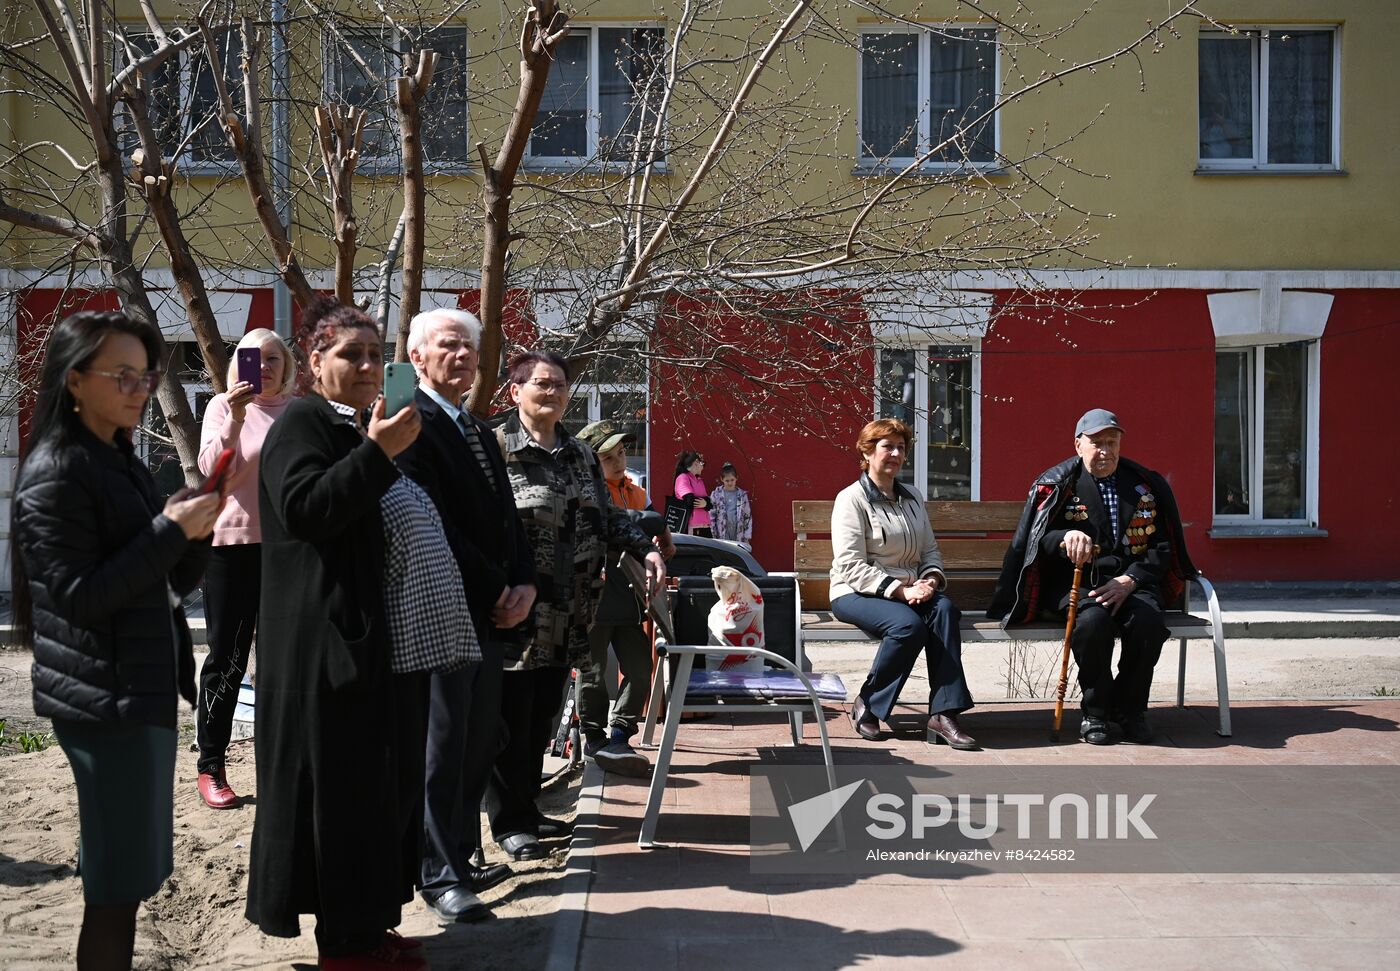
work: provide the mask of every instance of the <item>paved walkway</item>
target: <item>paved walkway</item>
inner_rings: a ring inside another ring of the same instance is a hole
[[[748,769],[759,762],[820,763],[819,748],[786,746],[786,724],[753,716],[684,724],[658,830],[659,848],[645,852],[635,846],[647,786],[590,770],[598,805],[593,826],[583,826],[575,838],[573,866],[590,872],[562,913],[579,938],[557,940],[552,965],[603,969],[892,967],[1084,969],[1265,968],[1400,966],[1400,876],[1385,874],[1046,874],[980,873],[950,880],[892,874],[870,877],[753,875],[748,863]],[[1218,739],[1211,705],[1152,709],[1159,745],[1091,747],[1074,740],[1054,746],[1047,741],[1050,712],[1045,704],[982,705],[965,719],[986,749],[970,754],[925,745],[916,708],[905,708],[899,737],[872,744],[855,737],[846,718],[833,712],[828,720],[838,763],[946,765],[950,762],[1015,766],[1102,764],[1400,765],[1400,698],[1323,703],[1251,702],[1235,705],[1235,737]],[[1066,737],[1073,740],[1078,714],[1067,714]]]

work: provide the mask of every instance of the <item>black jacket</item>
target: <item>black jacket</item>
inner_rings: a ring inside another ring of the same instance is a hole
[[[423,419],[419,438],[395,459],[401,472],[418,483],[434,502],[465,583],[467,600],[477,632],[481,638],[500,635],[491,625],[491,611],[504,587],[535,583],[534,557],[516,506],[510,480],[493,430],[468,412],[463,413],[475,426],[495,475],[497,486],[493,488],[461,431],[438,403],[420,389],[413,397]]]
[[[193,590],[202,576],[210,542],[191,543],[176,523],[162,514],[162,505],[149,472],[134,455],[129,444],[108,445],[82,427],[75,442],[61,445],[44,442],[24,462],[12,507],[13,530],[29,579],[34,634],[33,695],[36,714],[56,719],[176,727],[176,692],[195,703],[193,649],[182,609],[171,604],[167,584],[181,597]]]
[[[1062,608],[1072,582],[1072,568],[1058,547],[1065,534],[1073,528],[1088,533],[1102,550],[1084,581],[1094,585],[1116,575],[1130,575],[1137,583],[1139,590],[1155,596],[1163,607],[1176,603],[1187,580],[1198,575],[1187,554],[1180,516],[1171,489],[1163,476],[1129,460],[1121,458],[1116,478],[1119,492],[1120,536],[1113,538],[1109,518],[1092,477],[1077,456],[1043,472],[1032,485],[1020,522],[1007,554],[987,614],[1004,625],[1034,621],[1040,613]],[[1139,506],[1151,513],[1152,533],[1133,537],[1128,531]]]

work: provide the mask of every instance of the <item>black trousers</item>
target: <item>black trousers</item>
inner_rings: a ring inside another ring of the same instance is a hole
[[[483,661],[460,671],[432,675],[429,697],[424,798],[424,851],[421,868],[421,890],[432,899],[453,888],[466,885],[471,860],[479,845],[480,808],[499,747],[502,679],[502,653],[500,645],[482,641]]]
[[[521,671],[504,671],[502,678],[501,704],[502,723],[507,736],[495,763],[485,800],[494,838],[498,841],[515,834],[535,833],[540,815],[536,803],[541,787],[545,750],[555,731],[569,669],[565,667],[544,667]]]
[[[1139,593],[1129,597],[1115,614],[1103,606],[1081,601],[1071,636],[1071,648],[1078,666],[1078,678],[1082,693],[1082,709],[1086,715],[1107,718],[1137,714],[1146,710],[1154,669],[1168,635],[1160,607],[1154,596]],[[1115,638],[1121,635],[1122,646],[1117,677],[1111,672]]]
[[[241,681],[246,671],[259,613],[261,569],[260,544],[214,546],[210,552],[204,579],[204,600],[209,652],[201,670],[196,718],[199,773],[213,772],[223,768]]]
[[[590,628],[589,637],[592,663],[579,669],[578,713],[582,735],[598,737],[609,734],[609,729],[619,729],[629,738],[636,734],[641,714],[647,702],[651,686],[652,671],[651,642],[638,620],[629,624],[599,623]],[[621,679],[616,706],[608,721],[609,691],[606,683],[607,657],[610,644],[617,658]]]

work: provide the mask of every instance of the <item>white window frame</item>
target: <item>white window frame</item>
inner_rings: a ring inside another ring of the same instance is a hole
[[[574,31],[589,30],[587,105],[585,113],[586,156],[550,156],[533,154],[533,136],[527,143],[521,166],[527,169],[540,170],[592,171],[629,170],[630,162],[599,157],[599,142],[601,122],[601,109],[599,103],[599,37],[602,29],[657,29],[662,32],[663,56],[668,38],[664,21],[590,21],[573,26]],[[661,145],[663,158],[653,163],[651,169],[655,172],[665,172],[669,155],[665,124],[663,127]]]
[[[1269,348],[1286,346],[1284,343],[1253,343],[1245,345],[1217,345],[1217,352],[1243,351],[1249,355],[1251,381],[1249,462],[1250,480],[1247,487],[1252,509],[1249,514],[1228,514],[1213,512],[1213,525],[1232,527],[1317,527],[1319,521],[1320,431],[1320,342],[1313,338],[1307,342],[1307,415],[1304,448],[1304,506],[1307,514],[1301,518],[1265,518],[1263,514],[1264,466],[1263,459],[1264,435],[1264,354]],[[1212,468],[1212,510],[1218,493],[1214,462]]]
[[[859,171],[880,171],[905,168],[931,148],[931,80],[932,38],[940,30],[992,30],[994,51],[992,73],[997,90],[992,92],[994,101],[1000,97],[1001,71],[1001,47],[995,25],[979,22],[925,24],[917,28],[905,25],[870,25],[859,29],[860,46],[857,51],[856,74],[856,139],[855,157]],[[864,36],[887,34],[913,34],[919,36],[917,87],[917,100],[919,107],[917,146],[913,155],[884,158],[864,154],[863,123],[863,79]],[[982,162],[929,160],[920,165],[920,172],[995,171],[1001,169],[1001,110],[995,110],[991,119],[993,160]]]
[[[629,450],[627,467],[629,475],[646,489],[651,451],[651,425],[652,403],[648,381],[644,378],[641,382],[620,382],[608,381],[600,382],[580,381],[570,386],[570,405],[586,397],[588,402],[584,424],[601,420],[606,416],[602,414],[601,397],[610,393],[640,394],[647,410],[647,419],[643,424],[642,453],[637,455],[635,449]],[[645,349],[640,341],[624,341],[608,349],[617,355],[630,350],[639,354]]]
[[[386,25],[366,24],[341,25],[334,31],[327,29],[322,32],[322,94],[328,100],[335,100],[339,95],[342,68],[349,56],[344,50],[345,40],[376,35],[379,42],[400,51],[404,46],[405,39],[401,30]],[[402,168],[402,160],[397,150],[391,154],[379,155],[361,154],[356,171],[366,174],[399,173]],[[428,173],[465,173],[471,171],[470,152],[465,150],[462,158],[457,160],[443,160],[425,159],[424,170]],[[395,138],[393,144],[399,146],[394,75],[383,79],[385,101]],[[462,52],[464,64],[469,64],[470,32],[464,22],[446,22],[441,28],[462,30],[464,48]],[[471,142],[469,96],[461,105],[464,130],[464,147],[469,150]]]
[[[966,351],[971,365],[970,411],[971,415],[969,445],[971,463],[969,501],[981,501],[981,407],[982,393],[981,338],[975,337],[953,338],[946,341],[924,339],[916,342],[884,341],[877,343],[872,357],[874,397],[872,412],[877,418],[886,417],[881,413],[879,355],[884,352],[912,351],[915,363],[914,440],[913,454],[905,460],[913,463],[915,489],[928,500],[929,385],[931,373],[930,356],[956,349]]]
[[[1197,46],[1198,53],[1201,39],[1212,36],[1234,43],[1249,43],[1251,48],[1252,143],[1254,152],[1252,159],[1200,158],[1200,70],[1197,64],[1197,108],[1196,143],[1198,172],[1333,172],[1341,170],[1341,28],[1335,24],[1300,24],[1291,26],[1269,25],[1237,25],[1240,36],[1213,29],[1201,29]],[[1331,32],[1332,38],[1331,163],[1271,163],[1267,161],[1268,147],[1268,104],[1269,36],[1271,32],[1286,33],[1290,31]]]

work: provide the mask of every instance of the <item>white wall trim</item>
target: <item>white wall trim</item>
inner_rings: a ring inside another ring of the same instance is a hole
[[[1323,336],[1334,300],[1333,294],[1271,288],[1263,289],[1212,293],[1206,296],[1217,346],[1246,346],[1300,340],[1315,340]]]
[[[885,346],[913,346],[933,343],[962,344],[978,341],[986,335],[992,316],[993,293],[979,291],[909,292],[868,294],[864,301],[870,320],[872,336],[876,343]]]

